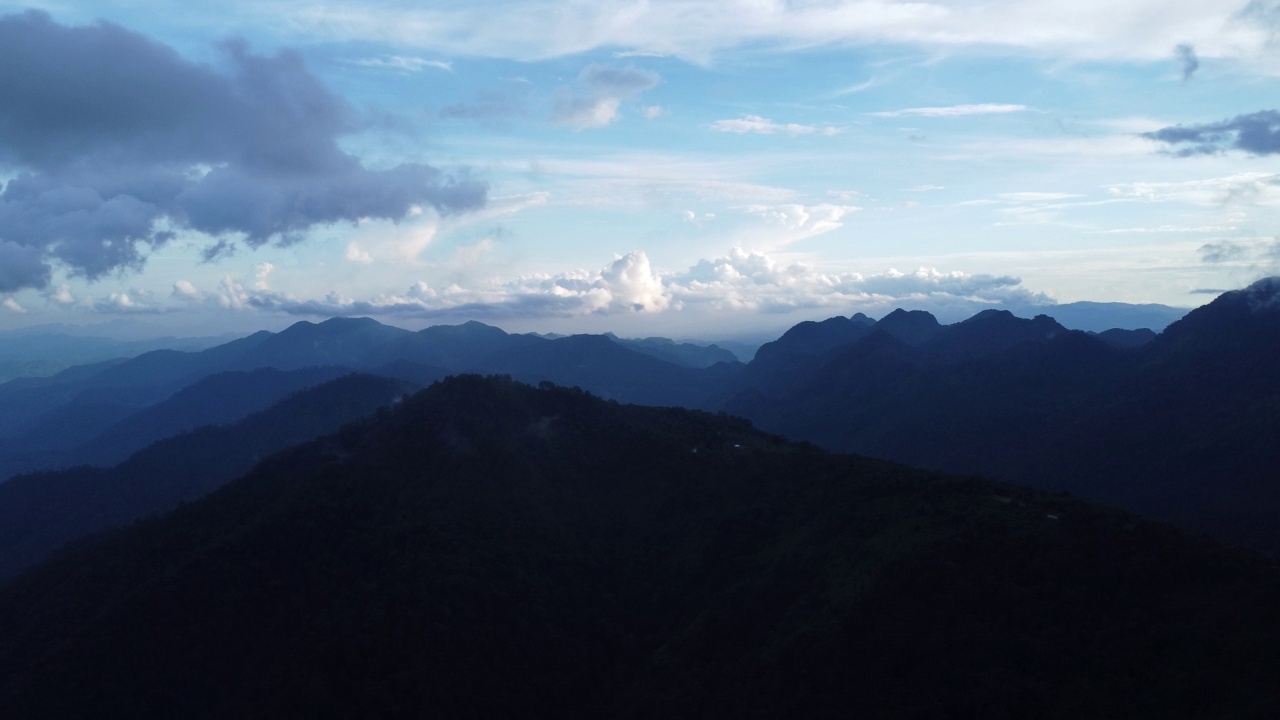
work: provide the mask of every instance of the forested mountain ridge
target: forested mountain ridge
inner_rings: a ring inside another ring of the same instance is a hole
[[[1273,468],[1280,467],[1280,444],[1272,437],[1280,418],[1280,283],[1272,278],[1224,295],[1187,315],[1147,342],[1130,342],[1068,330],[1046,317],[1024,320],[992,311],[941,329],[915,346],[889,337],[872,326],[864,337],[793,366],[774,383],[750,366],[740,376],[755,381],[725,403],[725,410],[751,419],[765,429],[841,451],[856,452],[946,471],[981,474],[1056,491],[1070,491],[1211,533],[1280,556],[1280,487]]]
[[[157,442],[110,468],[85,466],[19,475],[0,485],[0,580],[4,580],[39,562],[65,544],[94,531],[114,527],[166,511],[199,498],[250,470],[259,460],[275,452],[331,432],[346,423],[360,419],[418,388],[414,385],[383,377],[350,374],[289,395],[270,407],[227,425],[200,427]]]
[[[518,717],[1021,717],[1268,717],[1280,709],[1271,671],[1280,661],[1280,588],[1272,565],[1210,541],[1087,503],[972,478],[947,477],[856,457],[834,456],[753,431],[740,420],[675,409],[622,406],[561,388],[534,389],[505,379],[448,379],[360,424],[278,455],[205,500],[76,548],[0,590],[0,711],[10,716],[352,717]]]
[[[389,374],[410,373],[417,380],[464,372],[502,372],[533,382],[545,380],[584,387],[603,396],[628,402],[705,406],[723,376],[742,366],[737,361],[717,366],[687,349],[668,352],[666,361],[653,356],[664,348],[655,342],[624,345],[599,335],[599,343],[584,345],[586,335],[549,340],[530,335],[511,334],[475,321],[456,326],[434,326],[414,333],[366,318],[333,318],[320,323],[299,322],[278,333],[262,332],[198,352],[154,351],[130,359],[71,369],[50,377],[0,383],[0,482],[17,472],[64,467],[81,462],[113,462],[128,454],[125,450],[103,452],[116,438],[133,436],[147,410],[212,375],[268,369],[298,371],[324,367]],[[258,382],[244,374],[230,395],[243,394]],[[231,422],[249,412],[213,414],[219,422]],[[151,432],[148,442],[166,436]],[[667,361],[685,358],[688,364]]]

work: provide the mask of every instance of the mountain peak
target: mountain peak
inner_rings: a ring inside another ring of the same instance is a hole
[[[926,311],[918,310],[906,310],[899,308],[884,316],[879,322],[875,324],[875,328],[902,342],[913,346],[922,344],[933,338],[942,328],[935,316]]]

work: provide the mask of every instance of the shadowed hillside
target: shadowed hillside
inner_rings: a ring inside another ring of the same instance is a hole
[[[263,717],[835,717],[1134,718],[1271,717],[1280,709],[1272,668],[1280,664],[1280,589],[1272,566],[1200,538],[1083,502],[985,481],[941,476],[856,457],[833,456],[753,431],[742,421],[681,410],[620,406],[566,389],[535,389],[502,379],[463,377],[444,381],[363,423],[278,455],[203,501],[80,547],[0,590],[0,711],[10,717],[100,716]]]

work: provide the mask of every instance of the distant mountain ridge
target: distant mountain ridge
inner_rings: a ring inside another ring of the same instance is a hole
[[[1027,320],[995,309],[912,338],[915,344],[889,341],[874,328],[901,322],[903,312],[886,316],[863,337],[834,349],[822,341],[788,351],[801,360],[782,370],[753,362],[740,376],[739,388],[722,408],[751,419],[765,429],[841,451],[851,451],[951,472],[978,473],[1043,488],[1078,493],[1191,527],[1280,556],[1280,487],[1273,468],[1280,466],[1280,444],[1267,436],[1280,423],[1280,281],[1270,279],[1222,296],[1172,324],[1160,334],[1120,330],[1094,335],[1068,330],[1046,315]]]

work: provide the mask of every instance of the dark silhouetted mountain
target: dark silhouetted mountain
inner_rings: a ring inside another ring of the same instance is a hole
[[[851,344],[871,333],[875,322],[859,313],[850,318],[836,316],[820,322],[806,321],[793,326],[777,340],[761,345],[753,359],[735,381],[735,389],[752,388],[777,392],[785,389],[801,379],[806,369],[817,360],[837,349]]]
[[[710,403],[712,394],[743,367],[740,363],[723,363],[704,369],[679,366],[627,348],[604,335],[575,335],[554,340],[542,341],[519,350],[495,356],[478,368],[484,373],[504,374],[527,383],[547,381],[561,385],[586,389],[607,399],[638,404],[704,407]]]
[[[246,372],[227,372],[208,376],[180,390],[164,400],[134,413],[111,426],[84,445],[66,453],[66,464],[116,465],[138,450],[162,439],[208,425],[221,425],[230,423],[271,406],[286,396],[303,389],[324,383],[351,372],[348,368],[329,366],[288,371],[264,368]]]
[[[236,360],[237,369],[250,369],[268,367],[285,370],[319,366],[338,366],[363,368],[391,361],[384,351],[384,345],[413,335],[410,331],[382,324],[372,319],[335,317],[317,324],[304,321],[296,323],[282,331],[266,338]]]
[[[932,339],[941,332],[942,327],[933,315],[925,311],[896,309],[877,322],[875,327],[907,345],[918,346]]]
[[[939,359],[947,362],[992,355],[1022,343],[1043,341],[1066,332],[1065,328],[1047,315],[1039,315],[1030,320],[1016,317],[1010,311],[990,309],[981,312],[966,320],[941,328],[935,335],[922,345],[925,351]]]
[[[173,349],[196,351],[229,341],[234,337],[214,337],[192,338],[160,337],[143,340],[123,341],[102,337],[86,336],[49,332],[17,334],[0,333],[0,383],[19,377],[46,377],[73,366],[131,357],[156,349]]]
[[[440,325],[426,328],[405,338],[401,338],[389,348],[387,361],[406,359],[414,362],[446,368],[456,372],[472,371],[493,356],[539,345],[547,341],[535,335],[509,334],[498,328],[474,321],[457,325]]]
[[[765,376],[754,393],[741,392],[722,407],[751,419],[765,429],[841,451],[856,452],[949,472],[979,473],[1044,489],[1084,495],[1280,556],[1280,491],[1274,468],[1280,467],[1280,445],[1270,435],[1280,420],[1280,312],[1272,309],[1280,282],[1265,281],[1194,310],[1153,339],[1135,348],[1117,349],[1117,338],[1132,338],[1137,333],[1112,333],[1106,338],[1067,330],[1047,316],[1026,320],[993,310],[947,327],[918,348],[853,345],[781,376],[772,386]]]
[[[667,338],[653,337],[642,339],[622,339],[606,332],[608,337],[624,347],[677,365],[695,368],[708,368],[720,363],[738,363],[737,355],[714,344],[705,346],[691,343],[678,343]]]
[[[62,471],[20,475],[0,485],[0,578],[6,578],[42,560],[63,544],[102,528],[116,526],[177,507],[180,503],[192,501],[248,471],[261,458],[289,446],[329,433],[386,405],[415,388],[399,381],[364,375],[348,375],[287,397],[273,406],[230,425],[202,427],[153,444],[113,468],[80,467]],[[230,383],[236,392],[244,388],[235,378],[220,376],[200,392]],[[254,380],[264,380],[268,372],[294,380],[298,373],[257,371]],[[311,372],[314,380],[324,374]]]
[[[476,321],[456,326],[436,326],[417,332],[386,326],[367,318],[335,318],[320,323],[298,322],[278,334],[262,332],[199,352],[155,351],[121,362],[102,363],[91,368],[73,368],[48,379],[0,384],[0,475],[0,482],[14,473],[56,468],[82,462],[107,462],[121,458],[164,431],[156,419],[168,412],[159,407],[153,420],[141,414],[137,422],[152,429],[140,435],[129,429],[114,431],[112,427],[217,373],[271,368],[285,370],[336,366],[370,372],[385,370],[399,377],[433,381],[451,373],[482,371],[509,373],[531,382],[550,380],[581,386],[606,396],[646,403],[706,405],[705,397],[740,365],[694,370],[615,346],[619,352],[574,353],[533,335],[514,335]],[[228,406],[220,410],[208,404],[191,423],[218,422],[217,418],[242,416],[246,396],[228,392],[221,398]],[[264,395],[259,408],[298,386],[286,383],[273,395]],[[177,420],[170,434],[181,429],[183,421]],[[216,404],[220,399],[217,393],[205,396]],[[675,352],[693,352],[675,345]]]
[[[1189,309],[1156,304],[1105,303],[1084,301],[1054,305],[1038,308],[1037,312],[1047,314],[1069,329],[1100,333],[1112,328],[1129,329],[1147,328],[1159,332],[1185,315]]]
[[[405,717],[1134,718],[1269,717],[1280,711],[1280,589],[1273,567],[1209,541],[1090,504],[976,479],[948,478],[854,457],[831,456],[752,431],[742,421],[679,410],[620,406],[565,389],[536,390],[507,381],[465,377],[448,380],[359,425],[280,454],[202,501],[79,546],[0,590],[0,712],[6,717]]]
[[[1153,340],[1158,336],[1155,332],[1147,328],[1143,328],[1132,330],[1115,328],[1096,334],[1098,339],[1110,346],[1119,349],[1129,350],[1139,348]]]

